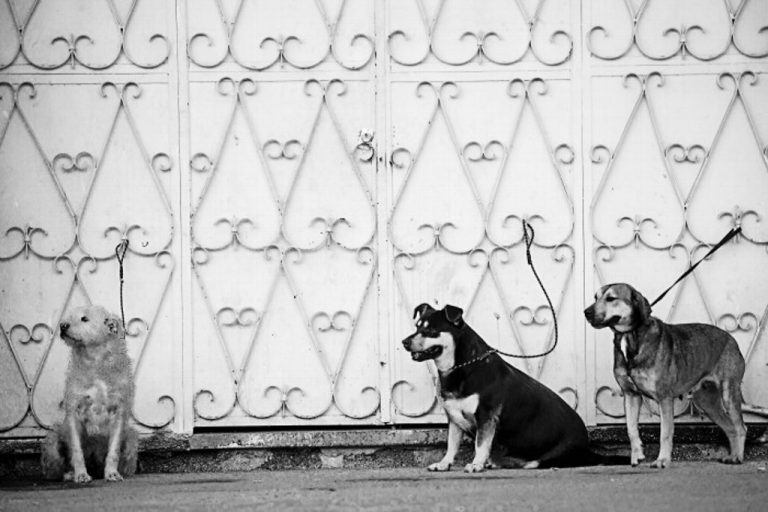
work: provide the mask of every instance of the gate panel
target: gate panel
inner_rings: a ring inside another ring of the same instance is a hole
[[[742,234],[722,248],[654,308],[654,314],[670,322],[704,322],[718,324],[736,338],[748,364],[743,389],[747,410],[758,411],[766,404],[765,334],[768,230],[761,221],[768,212],[768,154],[766,150],[766,60],[768,48],[759,28],[768,23],[768,8],[762,2],[655,2],[631,3],[593,1],[587,17],[592,23],[585,42],[592,55],[586,64],[590,106],[584,153],[592,158],[587,232],[591,233],[594,279],[587,279],[587,291],[609,282],[630,281],[652,301],[692,263],[697,261],[733,227],[742,226]],[[617,421],[623,417],[623,406],[611,370],[612,338],[609,332],[588,333],[588,344],[594,343],[594,401],[597,422]],[[676,402],[676,415],[687,422],[700,416],[688,396]],[[646,402],[643,413],[645,421],[658,421],[658,410],[654,403]]]
[[[574,14],[568,2],[484,2],[482,6],[457,2],[394,2],[388,27],[391,68],[389,77],[391,205],[387,233],[391,246],[395,321],[393,329],[399,339],[412,332],[412,310],[423,301],[439,307],[449,303],[464,308],[467,321],[495,348],[522,355],[543,352],[554,342],[554,325],[545,300],[526,262],[521,220],[528,220],[537,232],[531,254],[557,311],[561,334],[558,349],[546,358],[509,361],[556,390],[572,405],[583,410],[583,367],[574,363],[583,349],[572,333],[578,329],[580,307],[578,218],[573,201],[581,193],[573,178],[578,165],[572,145],[579,133],[574,115],[579,109],[572,82]],[[393,362],[392,406],[394,422],[444,421],[444,415],[436,400],[436,376],[432,363],[414,363],[395,339]]]
[[[199,2],[189,7],[191,215],[193,289],[194,415],[197,426],[342,424],[379,422],[381,399],[377,285],[376,130],[373,49],[373,2],[325,2],[314,3],[238,2]]]
[[[180,428],[181,380],[181,337],[179,333],[180,285],[178,278],[178,179],[176,77],[170,69],[175,13],[171,2],[55,2],[0,2],[0,111],[0,311],[0,385],[4,399],[0,411],[0,436],[37,434],[62,418],[61,402],[69,350],[60,338],[57,327],[62,316],[76,306],[99,302],[114,312],[120,312],[118,270],[114,247],[123,239],[131,243],[125,259],[125,305],[128,350],[134,364],[137,398],[133,412],[136,422],[145,429]]]

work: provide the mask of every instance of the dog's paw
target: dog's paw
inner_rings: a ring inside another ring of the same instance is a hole
[[[645,461],[645,457],[642,453],[638,455],[633,454],[631,457],[631,466],[634,467],[638,466],[638,464],[644,461]]]
[[[523,465],[523,469],[538,469],[540,464],[538,460],[534,460],[528,462]]]
[[[728,464],[740,464],[744,461],[743,460],[737,457],[732,455],[728,455],[719,459],[721,463]]]
[[[440,461],[432,464],[427,467],[428,471],[436,472],[440,472],[449,471],[451,468],[452,463]]]
[[[474,463],[474,462],[466,465],[464,469],[464,472],[469,473],[477,473],[484,472],[485,470],[485,464],[483,463]]]
[[[114,482],[121,481],[124,479],[123,478],[117,470],[110,470],[105,472],[104,479],[108,481],[112,481]]]
[[[82,472],[75,472],[75,473],[73,477],[73,481],[76,483],[87,483],[91,481],[92,479],[90,475],[85,471],[80,471]]]
[[[671,463],[670,459],[664,458],[658,458],[657,460],[650,464],[651,469],[652,468],[661,469],[670,467]]]

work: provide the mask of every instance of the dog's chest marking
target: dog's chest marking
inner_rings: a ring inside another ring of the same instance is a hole
[[[450,421],[458,426],[462,430],[468,432],[476,429],[475,415],[479,402],[479,398],[478,394],[474,394],[467,397],[461,398],[446,398],[442,404]]]
[[[634,385],[645,394],[655,398],[657,390],[656,384],[659,377],[657,370],[653,367],[647,368],[643,368],[629,367],[628,375]],[[620,345],[620,349],[628,366],[630,362],[630,341],[627,333],[621,336]]]
[[[620,345],[620,349],[623,355],[625,360],[628,361],[628,343],[627,336],[625,333],[621,338]]]
[[[108,426],[112,412],[108,402],[109,396],[109,388],[106,382],[100,379],[95,379],[90,387],[84,389],[78,407],[79,413],[86,429],[90,435],[95,435],[105,430]]]

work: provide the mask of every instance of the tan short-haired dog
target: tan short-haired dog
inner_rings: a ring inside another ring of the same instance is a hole
[[[135,472],[137,461],[137,434],[130,424],[134,391],[132,365],[126,350],[125,336],[120,319],[99,306],[76,308],[60,325],[61,338],[72,348],[66,379],[64,399],[65,417],[63,423],[55,426],[43,443],[42,466],[45,478],[71,480],[80,483],[90,482],[92,475],[112,481],[119,481]]]
[[[614,375],[624,395],[626,422],[631,445],[631,463],[636,466],[644,457],[642,446],[638,431],[638,418],[643,395],[655,400],[660,404],[661,427],[659,456],[651,467],[662,468],[670,465],[674,427],[673,403],[675,398],[693,392],[693,403],[706,413],[710,419],[725,431],[730,445],[730,454],[721,461],[728,463],[739,463],[743,462],[746,431],[741,410],[742,397],[740,388],[745,368],[745,361],[734,338],[725,331],[713,325],[697,323],[683,324],[668,324],[651,315],[651,308],[645,297],[628,284],[618,283],[601,287],[595,295],[595,302],[585,310],[585,317],[594,328],[609,327],[614,333]]]

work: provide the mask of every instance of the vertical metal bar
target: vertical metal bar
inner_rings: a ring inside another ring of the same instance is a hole
[[[374,65],[374,73],[376,140],[375,168],[376,172],[376,184],[375,201],[377,205],[377,236],[376,241],[378,269],[376,280],[376,298],[378,334],[377,349],[379,367],[380,419],[383,423],[392,423],[391,390],[394,379],[392,362],[395,339],[394,335],[397,315],[389,312],[396,312],[396,295],[393,288],[392,264],[393,252],[389,238],[388,219],[392,198],[390,169],[388,156],[391,152],[390,141],[389,97],[390,93],[389,80],[389,54],[387,40],[388,15],[389,11],[386,7],[386,0],[376,0],[374,7],[374,40],[377,48]]]
[[[179,173],[178,211],[177,220],[180,225],[174,247],[180,265],[179,277],[180,281],[181,309],[177,319],[177,330],[181,335],[176,341],[175,353],[180,354],[175,360],[180,361],[179,378],[174,380],[174,394],[181,399],[177,401],[179,407],[173,427],[175,431],[182,433],[191,433],[194,426],[194,366],[192,312],[193,308],[192,291],[193,286],[191,246],[191,175],[189,167],[190,144],[189,77],[186,37],[187,31],[186,2],[176,0],[173,14],[175,18],[176,39],[176,60],[169,65],[171,77],[168,85],[174,84],[177,101],[172,120],[175,124],[177,137],[177,157]]]
[[[582,226],[574,240],[576,255],[581,257],[581,265],[576,264],[580,272],[575,271],[574,285],[576,300],[582,300],[578,305],[587,304],[591,293],[594,266],[592,246],[593,238],[590,219],[592,195],[592,174],[593,168],[585,156],[591,154],[592,113],[591,90],[590,84],[592,75],[592,57],[585,54],[588,49],[587,39],[589,32],[588,24],[592,18],[592,2],[580,2],[579,12],[574,14],[577,18],[576,26],[578,30],[578,51],[574,53],[573,65],[579,70],[572,75],[573,93],[580,106],[579,116],[574,121],[574,129],[579,130],[581,151],[579,158],[574,159],[574,164],[578,167],[573,170],[576,176],[581,176],[580,187],[574,187],[574,202],[581,205],[574,214],[581,217],[576,222]],[[589,330],[585,322],[581,322],[580,336],[582,349],[583,379],[580,389],[583,393],[583,399],[579,401],[584,408],[581,412],[588,426],[596,424],[597,411],[593,400],[596,390],[596,355],[594,351],[594,331]],[[577,308],[576,314],[580,316],[581,309]]]

